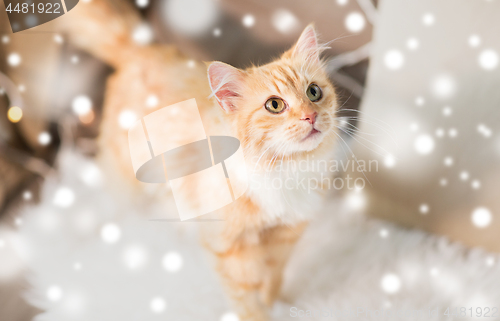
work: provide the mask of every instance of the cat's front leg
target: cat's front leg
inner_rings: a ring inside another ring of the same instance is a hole
[[[269,228],[247,230],[235,239],[228,239],[224,251],[213,251],[216,257],[217,270],[223,280],[228,295],[231,300],[236,311],[242,321],[269,321],[269,311],[273,304],[280,294],[283,270],[296,242],[302,234],[308,223],[301,223],[292,226],[286,225],[281,225]]]
[[[306,222],[293,225],[280,225],[263,231],[261,239],[265,255],[265,273],[260,291],[262,302],[271,307],[273,303],[277,300],[280,294],[283,275],[283,271],[285,267],[293,248],[307,226]]]
[[[228,296],[231,300],[234,308],[238,314],[241,321],[269,321],[269,307],[262,300],[261,293],[267,269],[265,248],[256,237],[258,237],[256,234],[252,236],[247,236],[237,241],[233,242],[227,251],[215,253],[217,262],[217,270],[223,281]],[[250,238],[255,240],[248,240]]]

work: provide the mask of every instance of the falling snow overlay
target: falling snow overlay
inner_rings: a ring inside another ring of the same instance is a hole
[[[112,1],[117,7],[126,2],[137,15],[126,28],[110,13],[110,20],[121,34],[118,42],[132,51],[114,49],[114,42],[105,40],[106,53],[125,53],[128,70],[139,70],[140,77],[126,77],[122,68],[106,66],[79,36],[94,28],[90,16],[76,35],[67,30],[13,34],[0,32],[1,71],[12,83],[0,83],[0,109],[5,114],[0,119],[0,208],[6,209],[0,229],[0,285],[27,279],[19,293],[0,286],[0,321],[12,321],[3,311],[18,296],[42,311],[34,321],[206,321],[241,321],[231,306],[210,257],[199,240],[198,222],[170,222],[159,218],[179,216],[169,190],[158,196],[158,185],[137,183],[133,187],[115,172],[105,172],[103,165],[120,144],[104,146],[101,134],[111,128],[111,140],[123,138],[137,120],[170,102],[183,87],[198,87],[194,78],[186,83],[176,76],[166,87],[157,82],[180,71],[184,77],[206,69],[206,61],[218,60],[238,67],[265,64],[295,42],[306,25],[314,23],[321,43],[330,48],[322,52],[337,90],[340,106],[336,160],[376,161],[376,169],[365,172],[342,170],[339,176],[364,179],[365,186],[333,191],[299,242],[286,269],[282,295],[272,310],[272,321],[303,319],[290,317],[290,309],[407,309],[439,308],[441,314],[424,320],[468,320],[461,316],[443,318],[445,307],[497,307],[500,302],[500,199],[498,195],[500,176],[500,0],[376,0],[333,0],[315,3],[295,1],[148,0]],[[37,185],[3,186],[5,164],[12,163],[36,179]],[[175,47],[184,58],[176,64],[161,59],[171,55],[164,45]],[[46,39],[39,51],[21,37]],[[123,97],[117,94],[119,83],[132,85]],[[306,320],[343,320],[347,318],[314,316]],[[16,149],[30,157],[15,164]],[[104,0],[81,0],[79,6],[94,4]],[[31,15],[23,23],[33,26],[38,21]],[[127,149],[124,163],[111,166],[130,166]],[[385,318],[362,316],[359,320],[381,320]],[[149,52],[154,59],[136,59]],[[47,171],[36,170],[46,162]],[[55,87],[60,76],[64,84]],[[44,90],[43,84],[56,90]],[[4,195],[11,204],[5,206]]]
[[[41,205],[25,208],[21,214],[22,222],[17,237],[4,231],[0,233],[0,247],[14,248],[22,260],[18,263],[31,271],[30,281],[32,288],[27,294],[29,301],[46,312],[38,316],[36,320],[64,321],[89,319],[110,320],[155,320],[159,316],[168,320],[194,320],[199,318],[226,321],[238,320],[225,301],[219,282],[210,265],[210,261],[199,244],[193,226],[177,225],[150,221],[143,215],[146,210],[151,216],[166,209],[167,205],[148,205],[122,196],[119,201],[103,185],[87,184],[80,173],[97,166],[90,160],[65,150],[60,157],[61,177],[49,177],[43,188]],[[477,250],[465,252],[465,248],[422,232],[404,230],[391,224],[366,219],[358,212],[366,206],[360,192],[354,192],[351,198],[334,200],[327,205],[300,242],[285,274],[284,295],[291,299],[291,304],[278,303],[273,312],[276,320],[289,320],[289,309],[294,306],[304,309],[334,308],[343,309],[357,305],[379,308],[388,302],[399,309],[474,303],[480,295],[485,305],[500,300],[500,280],[496,277],[500,272],[499,257]],[[470,218],[480,227],[489,220],[488,209],[477,208]],[[0,267],[0,275],[15,272],[18,266]],[[420,211],[430,211],[422,204]],[[454,288],[467,288],[457,292]]]
[[[361,107],[364,119],[358,126],[360,131],[372,134],[363,136],[362,144],[354,144],[353,151],[361,160],[377,159],[383,165],[378,173],[365,173],[373,185],[364,189],[370,200],[368,212],[377,217],[390,218],[459,240],[472,246],[479,237],[492,249],[497,245],[493,240],[500,226],[500,205],[494,191],[498,189],[498,163],[500,159],[499,113],[500,49],[498,39],[491,35],[491,31],[499,27],[498,20],[491,10],[500,10],[499,2],[480,1],[473,5],[464,0],[454,1],[454,14],[445,14],[447,9],[444,3],[428,0],[402,4],[396,0],[385,0],[379,11],[380,16],[376,26],[365,95]],[[386,212],[395,208],[401,209],[400,214]]]
[[[107,177],[93,161],[64,151],[60,156],[63,178],[49,177],[42,191],[43,202],[38,206],[25,208],[19,235],[14,238],[0,231],[0,240],[7,240],[6,246],[15,248],[21,257],[23,264],[33,272],[30,281],[34,289],[27,294],[29,301],[48,312],[39,315],[36,320],[79,320],[83,319],[106,320],[156,320],[158,315],[168,319],[175,316],[176,320],[188,320],[199,319],[211,312],[217,320],[230,310],[208,259],[199,245],[197,234],[183,226],[154,222],[143,214],[147,211],[152,216],[168,209],[168,205],[158,206],[128,202],[126,197],[107,192],[105,181]],[[192,309],[193,302],[212,302],[197,309]],[[3,269],[8,274],[7,267],[0,268],[0,277]]]

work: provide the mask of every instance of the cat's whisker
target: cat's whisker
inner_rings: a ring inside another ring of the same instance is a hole
[[[338,111],[339,112],[345,111],[356,112],[362,115],[366,118],[371,118],[385,125],[393,131],[395,132],[395,131],[390,124],[376,117],[369,115],[366,113],[362,111],[354,109],[343,109]]]
[[[356,121],[365,123],[373,126],[381,130],[388,135],[395,145],[396,145],[397,148],[398,146],[397,142],[395,138],[395,133],[392,133],[390,132],[385,128],[381,125],[369,120],[367,120],[363,118],[351,116],[352,117],[342,117],[337,119],[346,120],[356,120]]]
[[[340,144],[340,146],[342,149],[345,155],[346,160],[349,156],[348,157],[347,153],[342,144]],[[334,133],[335,133],[335,131],[331,131]]]
[[[328,45],[328,46],[332,43],[345,38],[353,37],[355,35],[351,34],[346,34],[348,35],[342,35],[334,39],[327,42],[326,41],[326,45]]]
[[[285,142],[281,144],[279,148],[278,148],[273,156],[273,157],[270,162],[269,168],[268,169],[269,171],[273,170],[272,168],[274,165],[275,160],[279,157],[279,151],[283,148],[287,146],[287,142]]]
[[[396,132],[393,132],[392,128],[387,127],[384,123],[377,122],[375,119],[368,119],[364,117],[354,116],[343,116],[335,118],[338,120],[354,120],[367,123],[372,125],[377,126],[377,128],[383,129],[389,134],[393,134]]]
[[[257,161],[255,165],[252,173],[255,173],[257,167],[261,159],[264,155],[273,145],[273,144],[269,146],[260,156]]]
[[[355,120],[361,122],[362,122],[376,126],[377,128],[384,129],[387,131],[389,130],[387,129],[385,129],[382,124],[375,122],[376,121],[365,119],[367,118],[352,116],[345,116],[343,117],[337,117],[336,120]],[[388,132],[387,132],[389,134],[393,134]]]
[[[338,107],[336,113],[338,113],[346,109],[343,109],[343,108],[351,98],[353,96],[354,92],[352,90],[349,96],[344,102],[341,106]]]
[[[363,137],[359,136],[358,135],[356,139],[356,136],[344,130],[343,128],[337,127],[337,128],[341,130],[347,134],[353,139],[360,144],[369,150],[383,157],[391,153],[389,153],[389,152],[379,145]],[[378,148],[384,151],[386,154],[384,155],[379,152],[376,151],[367,146],[358,140],[357,138],[363,139],[364,140],[374,145]]]
[[[369,133],[361,131],[358,127],[348,122],[346,122],[345,125],[350,126],[349,130],[355,131],[356,132],[360,134],[364,134],[370,136],[376,136],[376,134]]]
[[[339,137],[344,143],[352,155],[356,162],[358,166],[359,169],[360,167],[360,165],[357,159],[357,158],[354,153],[342,137],[335,131],[332,132]],[[367,180],[370,185],[371,186],[372,186],[371,182],[369,180],[366,175],[364,170],[361,171],[361,172],[366,180]]]
[[[352,134],[355,134],[360,136],[363,135],[372,136],[376,136],[373,134],[363,132],[358,129],[354,128],[345,127],[337,125],[332,125],[337,128],[342,129]]]

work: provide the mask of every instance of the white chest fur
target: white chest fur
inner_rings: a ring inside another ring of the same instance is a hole
[[[292,224],[311,219],[321,204],[323,190],[322,187],[322,182],[330,177],[328,171],[322,168],[313,166],[311,162],[302,161],[304,162],[283,161],[282,163],[274,164],[272,169],[266,166],[261,166],[257,169],[252,168],[248,168],[249,176],[249,187],[246,194],[256,203],[260,206],[264,220],[272,225],[278,222],[283,222],[287,224]]]

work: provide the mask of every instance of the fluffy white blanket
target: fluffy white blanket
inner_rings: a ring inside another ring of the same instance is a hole
[[[237,320],[230,310],[208,258],[198,244],[195,223],[156,222],[148,219],[168,211],[169,204],[146,204],[125,193],[109,192],[105,186],[106,175],[91,161],[68,151],[59,156],[60,174],[48,178],[44,185],[40,204],[21,209],[22,223],[16,236],[12,238],[26,265],[31,285],[26,297],[30,302],[45,311],[36,320],[64,321],[77,320],[109,321],[166,320]],[[497,257],[477,249],[469,249],[423,232],[403,229],[384,222],[369,220],[349,209],[340,197],[328,204],[301,240],[287,269],[282,301],[276,305],[273,313],[276,320],[357,320],[408,319],[433,320],[474,319],[480,308],[484,320],[500,320],[500,269]]]

